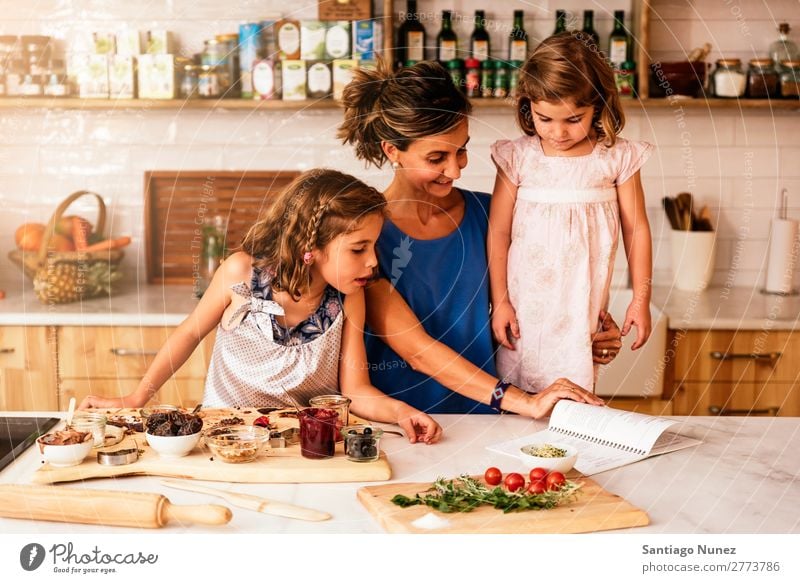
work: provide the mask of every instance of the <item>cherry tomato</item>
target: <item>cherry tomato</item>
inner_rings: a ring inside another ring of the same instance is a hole
[[[547,474],[547,470],[543,468],[538,467],[534,468],[530,471],[529,478],[531,482],[539,480],[544,480]]]
[[[525,487],[525,478],[521,474],[517,473],[511,473],[506,476],[504,483],[507,490],[511,492],[514,492],[521,488]]]
[[[547,486],[545,480],[541,479],[539,480],[535,480],[531,481],[526,491],[530,494],[539,494],[543,493],[547,490]]]
[[[560,472],[552,472],[547,475],[546,481],[546,485],[548,490],[559,490],[564,484],[566,480],[564,474]]]
[[[484,479],[488,485],[495,486],[501,483],[502,479],[502,472],[498,468],[494,467],[489,467],[486,471],[484,475]]]

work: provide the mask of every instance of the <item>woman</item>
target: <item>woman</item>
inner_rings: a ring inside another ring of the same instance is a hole
[[[376,71],[359,70],[344,92],[345,116],[338,136],[355,147],[357,157],[378,167],[389,161],[395,176],[385,192],[389,213],[378,243],[381,275],[367,290],[367,352],[372,383],[385,392],[429,413],[487,413],[505,410],[537,418],[547,415],[559,398],[600,405],[603,400],[566,379],[560,379],[537,394],[529,394],[496,378],[490,323],[486,238],[488,226],[489,195],[462,190],[453,186],[467,162],[470,105],[442,67],[432,62],[423,62],[394,74],[382,62]],[[596,362],[609,363],[621,346],[618,329],[609,318],[593,346]]]

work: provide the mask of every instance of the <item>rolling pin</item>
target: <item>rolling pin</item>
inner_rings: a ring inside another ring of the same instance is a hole
[[[163,495],[154,493],[75,489],[58,486],[11,485],[0,485],[0,516],[22,519],[147,528],[159,528],[171,521],[212,525],[227,524],[233,515],[228,507],[217,505],[174,505]]]

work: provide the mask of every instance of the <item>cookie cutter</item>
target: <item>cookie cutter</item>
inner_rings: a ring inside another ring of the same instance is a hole
[[[111,451],[102,451],[97,453],[97,461],[100,465],[111,466],[118,466],[127,465],[136,462],[139,458],[141,452],[136,445],[136,447]]]
[[[282,430],[276,430],[270,431],[269,445],[274,448],[283,448],[299,443],[299,428],[295,427],[290,427]]]

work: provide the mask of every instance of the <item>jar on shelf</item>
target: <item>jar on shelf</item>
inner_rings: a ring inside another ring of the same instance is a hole
[[[464,88],[464,61],[460,59],[454,59],[447,62],[447,67],[454,85],[462,91]]]
[[[180,97],[185,99],[190,98],[196,98],[198,95],[198,86],[199,82],[198,77],[198,66],[191,64],[185,64],[181,73],[180,86]]]
[[[495,63],[492,97],[497,98],[505,98],[508,96],[509,78],[509,71],[507,63],[498,59]]]
[[[764,59],[750,59],[747,77],[747,88],[746,93],[748,98],[769,99],[779,97],[779,73],[775,70],[773,60],[765,57]]]
[[[29,73],[24,76],[20,89],[21,95],[29,97],[37,97],[43,94],[42,76],[37,74],[35,75]]]
[[[199,72],[198,77],[197,93],[200,98],[215,98],[220,96],[220,81],[217,67],[208,65],[202,65]]]
[[[716,62],[717,66],[712,78],[714,87],[714,96],[724,98],[735,98],[742,97],[745,93],[747,82],[747,78],[742,69],[741,60],[737,58],[733,59],[721,59]]]
[[[780,95],[785,98],[796,99],[800,98],[800,60],[782,60],[780,63],[781,67],[780,80]]]
[[[24,61],[20,60],[14,60],[7,64],[5,76],[5,95],[11,97],[17,97],[23,95],[22,91],[22,87],[26,72]]]

